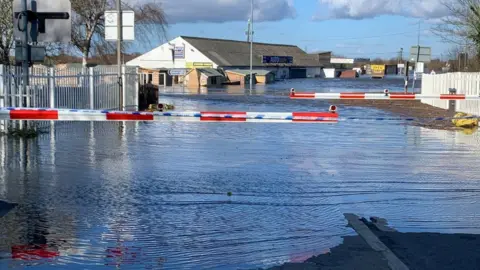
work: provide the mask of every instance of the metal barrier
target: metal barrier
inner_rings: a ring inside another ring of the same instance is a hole
[[[0,108],[0,120],[16,120],[57,121],[162,121],[166,120],[183,121],[222,122],[264,122],[287,123],[336,123],[338,119],[338,115],[336,111],[324,112],[230,112],[174,112],[134,112],[120,111],[98,110],[56,109],[28,108]]]
[[[451,94],[441,94],[433,95],[409,93],[392,93],[387,90],[388,89],[384,90],[384,93],[337,93],[299,93],[292,89],[290,95],[290,99],[323,99],[327,100],[342,99],[350,99],[373,100],[424,100],[428,99],[449,100],[480,100],[480,95]]]
[[[63,66],[51,67],[35,66],[30,68],[29,87],[28,85],[26,94],[22,92],[22,71],[20,67],[0,65],[0,103],[1,107],[23,107],[27,108],[31,107],[42,108],[67,108],[101,110],[106,109],[116,109],[119,105],[119,90],[117,80],[117,68],[112,66],[102,66],[93,68],[73,67]],[[138,69],[135,67],[123,67],[124,103],[124,110],[138,110],[138,96],[139,88]],[[0,131],[7,128],[5,123],[0,123]],[[48,121],[36,125],[49,125]],[[9,125],[15,127],[16,123],[9,123]]]

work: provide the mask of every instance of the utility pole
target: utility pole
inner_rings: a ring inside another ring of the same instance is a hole
[[[415,65],[414,70],[414,77],[412,85],[412,91],[415,91],[416,72],[417,66],[418,66],[420,50],[420,36],[421,22],[419,19],[418,26],[417,44],[417,53]]]
[[[248,22],[247,31],[245,32],[247,36],[247,40],[248,44],[250,42],[250,38],[251,24],[251,19],[249,19]]]
[[[419,60],[420,48],[420,32],[421,26],[421,22],[419,19],[418,28],[417,43],[417,55],[416,62],[417,64]]]
[[[122,42],[123,36],[122,29],[123,31],[122,13],[121,0],[116,0],[117,10],[117,57],[118,75],[119,97],[119,110],[122,111],[124,110],[123,97],[122,73]]]
[[[250,91],[252,91],[253,87],[253,46],[253,14],[254,4],[253,6],[254,1],[252,0],[251,1],[251,9],[250,28],[250,82],[249,80]]]

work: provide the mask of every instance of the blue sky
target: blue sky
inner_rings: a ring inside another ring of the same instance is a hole
[[[349,57],[389,58],[396,57],[400,48],[404,47],[404,55],[408,53],[408,48],[417,44],[418,22],[421,21],[420,42],[422,46],[431,46],[433,57],[445,56],[454,45],[442,42],[438,37],[431,33],[430,29],[434,26],[433,22],[446,15],[439,0],[423,0],[419,3],[411,0],[349,0],[255,0],[254,21],[255,41],[296,45],[309,52],[320,51],[332,51],[337,54]],[[168,38],[172,39],[180,35],[246,40],[245,32],[250,11],[250,0],[165,0],[163,5],[170,24],[166,33]],[[159,36],[147,44],[135,47],[136,51],[143,52],[159,45],[166,41]]]

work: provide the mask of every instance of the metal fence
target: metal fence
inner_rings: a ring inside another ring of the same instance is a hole
[[[111,110],[119,108],[119,89],[117,77],[117,66],[107,66],[84,68],[66,67],[62,68],[58,67],[30,67],[29,85],[24,93],[22,89],[22,71],[21,67],[0,66],[0,107],[27,107],[50,108],[92,109],[101,110]],[[138,68],[132,67],[128,67],[124,66],[122,69],[122,83],[124,87],[123,96],[124,110],[138,110],[139,78]],[[0,123],[0,128],[6,129],[5,123]],[[47,124],[45,123],[38,123],[41,125]]]
[[[449,88],[456,88],[457,94],[476,95],[480,95],[480,73],[464,73],[458,72],[456,73],[450,73],[431,75],[433,74],[424,74],[422,77],[422,81],[421,94],[449,94]],[[474,101],[456,100],[456,110],[460,112],[471,113],[469,114],[480,115],[480,101]],[[448,101],[444,100],[422,100],[422,103],[428,104],[439,108],[448,109]]]

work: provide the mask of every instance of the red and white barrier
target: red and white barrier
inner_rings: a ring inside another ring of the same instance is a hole
[[[293,90],[290,94],[290,99],[323,99],[327,100],[344,99],[354,99],[377,100],[420,100],[424,99],[445,100],[480,100],[480,96],[476,95],[454,94],[449,94],[431,95],[410,93],[392,93],[385,89],[384,93],[298,93]]]
[[[190,121],[213,122],[259,122],[296,123],[302,122],[321,123],[334,123],[338,122],[338,114],[335,106],[332,106],[329,112],[289,112],[285,113],[281,112],[188,112],[136,112],[114,111],[84,110],[52,109],[30,108],[0,108],[0,120],[27,120],[50,121]]]

